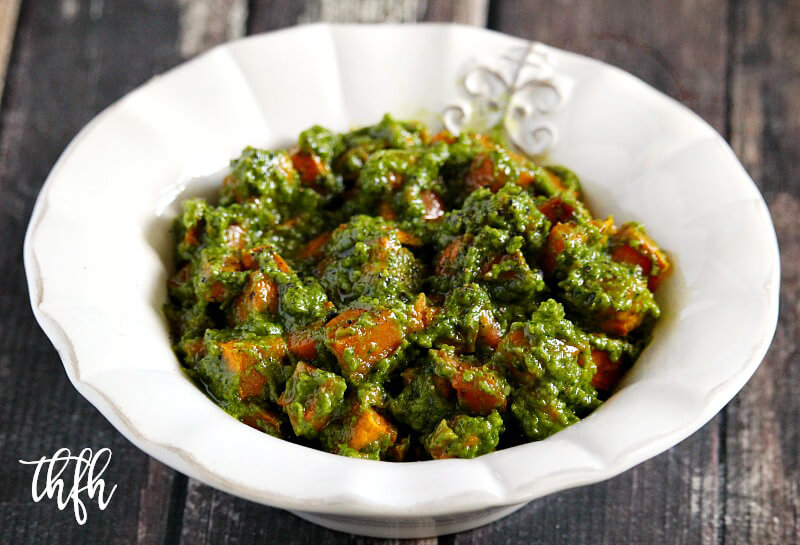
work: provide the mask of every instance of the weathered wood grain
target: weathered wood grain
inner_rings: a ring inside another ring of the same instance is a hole
[[[140,545],[158,545],[167,542],[170,510],[164,508],[175,502],[174,486],[176,479],[176,473],[170,468],[151,458],[148,461],[146,474],[147,480],[140,489],[138,511],[136,515],[137,524],[136,531],[136,543]],[[180,478],[180,486],[185,486],[185,479]]]
[[[797,386],[800,382],[800,199],[800,25],[800,11],[797,4],[754,0],[734,1],[732,27],[735,37],[732,48],[730,133],[733,147],[763,191],[772,214],[782,255],[782,281],[779,323],[773,344],[764,362],[751,381],[728,408],[728,424],[724,438],[727,455],[724,503],[724,543],[729,544],[774,543],[800,543],[800,425],[800,398]]]
[[[692,108],[722,133],[725,128],[726,104],[726,63],[728,40],[728,2],[724,0],[674,0],[669,2],[647,1],[591,0],[531,1],[495,0],[490,11],[490,26],[503,32],[539,41],[606,61],[625,69]]]
[[[377,540],[334,532],[302,520],[286,512],[263,506],[234,497],[201,484],[194,480],[190,480],[186,503],[186,510],[180,543],[185,544],[246,545],[252,543],[276,543],[284,544],[297,543],[366,545],[374,543],[399,544],[398,540]],[[436,539],[403,541],[409,545],[432,545],[436,543]]]
[[[425,7],[425,2],[417,0],[306,0],[305,7],[298,20],[299,23],[306,23],[323,21],[334,23],[351,23],[355,22],[364,23],[393,23],[414,22],[422,17]]]
[[[336,23],[358,22],[362,23],[393,22],[397,23],[422,21],[441,22],[454,22],[481,26],[485,26],[488,15],[489,0],[310,0],[303,2],[288,0],[252,0],[248,22],[248,33],[255,33],[284,28],[294,24],[325,21]]]
[[[180,60],[176,49],[178,10],[168,3],[124,6],[121,2],[27,0],[21,7],[0,118],[0,272],[0,466],[0,543],[21,544],[72,543],[134,543],[140,535],[143,542],[160,542],[161,522],[153,519],[154,514],[168,510],[172,472],[157,469],[147,456],[124,439],[70,384],[54,349],[36,324],[29,306],[22,264],[22,239],[35,197],[53,163],[75,133],[101,109],[127,91]],[[70,508],[60,512],[50,500],[35,505],[31,500],[32,467],[19,464],[18,459],[39,459],[65,446],[76,453],[85,447],[112,449],[113,457],[104,478],[119,485],[106,510],[101,512],[90,501],[86,526],[78,526]],[[0,8],[7,9],[9,0],[0,0]]]
[[[5,79],[7,64],[10,54],[16,27],[17,18],[20,4],[20,0],[4,0],[0,5],[0,104],[2,100],[3,84]]]
[[[247,0],[178,0],[178,6],[180,10],[179,25],[179,51],[183,57],[188,58],[219,44],[245,35],[248,9]]]
[[[426,9],[424,15],[424,20],[434,22],[449,22],[467,24],[482,27],[486,26],[488,20],[489,0],[428,0]]]

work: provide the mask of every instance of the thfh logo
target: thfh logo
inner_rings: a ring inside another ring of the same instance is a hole
[[[61,448],[51,457],[44,457],[32,461],[18,460],[22,464],[36,466],[32,481],[31,492],[33,501],[38,502],[45,498],[55,499],[59,510],[63,510],[71,501],[77,524],[84,525],[87,519],[87,509],[80,495],[85,492],[89,499],[95,499],[100,510],[104,511],[117,487],[116,483],[108,492],[104,479],[100,478],[110,463],[112,453],[109,448],[103,448],[94,453],[91,448],[84,448],[78,456],[73,456],[68,448]],[[67,488],[63,479],[71,475],[72,479],[71,487]],[[72,464],[74,470],[62,477]],[[44,472],[44,482],[39,485]]]

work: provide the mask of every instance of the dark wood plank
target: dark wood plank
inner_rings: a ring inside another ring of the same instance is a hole
[[[800,499],[797,492],[800,479],[800,399],[797,386],[800,381],[800,305],[800,156],[800,56],[800,13],[797,4],[754,0],[734,1],[733,26],[734,32],[730,131],[733,148],[763,191],[774,220],[782,256],[782,280],[779,325],[770,351],[754,377],[729,407],[727,431],[724,437],[727,454],[724,512],[725,519],[724,544],[771,543],[800,543]]]
[[[248,33],[256,33],[283,28],[296,24],[322,21],[343,23],[350,22],[372,23],[381,22],[414,22],[418,21],[453,22],[482,26],[486,24],[489,0],[308,0],[304,2],[281,0],[252,0],[248,23]]]
[[[611,0],[566,0],[558,3],[539,1],[522,3],[507,1],[493,2],[489,20],[491,26],[499,30],[603,59],[631,72],[691,107],[721,132],[726,126],[727,3],[722,0],[699,2],[685,0],[667,3],[649,2],[618,2]],[[517,543],[521,544],[642,543],[718,543],[722,520],[719,501],[722,490],[720,470],[720,416],[689,439],[665,453],[607,482],[554,495],[534,502],[509,518],[489,526],[450,538],[457,544]]]
[[[364,545],[378,543],[389,545],[399,543],[397,540],[378,540],[335,532],[307,522],[287,512],[260,505],[234,497],[201,484],[194,480],[190,480],[187,498],[183,530],[180,542],[188,544],[243,545],[254,543],[278,543],[282,544],[299,543]],[[432,545],[436,543],[436,538],[425,540],[411,540],[402,542],[410,545]]]
[[[428,0],[424,16],[424,21],[437,22],[451,22],[472,25],[482,27],[486,26],[488,20],[489,0]]]
[[[692,108],[720,132],[725,131],[726,101],[725,78],[726,74],[727,22],[728,5],[726,0],[709,0],[700,2],[693,0],[626,2],[615,0],[563,0],[557,3],[540,0],[517,2],[510,0],[494,0],[490,12],[490,26],[500,31],[542,42],[609,62],[630,72]]]
[[[157,515],[168,510],[173,472],[156,464],[124,438],[72,388],[55,351],[36,324],[29,306],[22,264],[22,239],[36,195],[54,161],[77,131],[96,113],[130,89],[181,60],[177,53],[178,11],[175,1],[134,5],[130,3],[29,0],[22,5],[0,118],[0,231],[3,235],[0,258],[3,281],[0,285],[0,377],[3,383],[0,419],[0,543],[136,543],[162,543],[164,525]],[[60,512],[52,502],[32,503],[30,489],[33,468],[16,463],[18,459],[34,459],[51,455],[62,446],[77,452],[86,447],[111,449],[114,455],[104,477],[119,485],[105,512],[90,506],[86,526],[78,526],[70,509]]]
[[[0,102],[2,101],[3,85],[5,79],[7,64],[10,54],[14,35],[16,30],[16,26],[20,3],[20,0],[5,0],[0,6]]]
[[[247,30],[248,34],[260,33],[287,27],[298,23],[306,8],[306,2],[302,1],[280,0],[253,0],[250,5],[250,10],[248,16]]]
[[[245,32],[248,10],[248,0],[192,0],[191,2],[179,1],[178,6],[180,10],[179,25],[179,53],[186,58],[193,56],[221,43],[243,36]]]

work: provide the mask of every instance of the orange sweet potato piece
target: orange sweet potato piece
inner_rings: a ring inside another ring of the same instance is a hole
[[[451,370],[450,384],[457,393],[460,403],[468,408],[471,412],[487,416],[493,409],[504,410],[506,406],[507,398],[503,391],[503,387],[499,382],[499,377],[492,372],[481,368],[473,367],[448,354],[440,350],[439,355]]]
[[[276,313],[278,309],[278,288],[276,283],[259,272],[255,271],[249,274],[247,283],[242,292],[234,303],[233,310],[233,315],[236,323],[242,323],[246,321],[251,313],[256,312],[261,313],[265,312]]]
[[[564,182],[560,176],[548,168],[543,170],[545,173],[556,188],[560,192],[564,192],[569,189],[564,185]]]
[[[611,360],[609,354],[601,350],[593,349],[591,353],[592,358],[596,365],[597,371],[591,382],[592,386],[599,390],[608,392],[614,389],[616,385],[622,377],[625,370],[623,360]]]
[[[300,175],[301,182],[315,187],[313,183],[317,177],[327,172],[327,167],[318,156],[312,153],[298,151],[291,155],[291,160],[294,167]]]
[[[425,190],[420,193],[420,197],[425,206],[425,212],[423,216],[423,219],[428,221],[437,219],[444,215],[446,208],[443,201],[435,192],[429,190]]]
[[[257,247],[244,249],[241,254],[241,265],[246,270],[254,270],[259,268],[258,261],[258,256],[265,252],[270,252],[271,248],[268,246],[259,246]],[[292,270],[283,258],[276,252],[272,252],[271,256],[279,270],[285,273],[291,273]]]
[[[420,293],[414,303],[412,310],[408,327],[410,333],[420,331],[428,327],[433,321],[440,309],[428,306],[426,297],[424,293]]]
[[[387,179],[392,189],[398,189],[402,185],[405,178],[403,174],[392,172],[387,173]]]
[[[576,231],[576,225],[569,223],[558,223],[551,228],[544,250],[542,262],[543,270],[549,274],[553,273],[555,269],[557,256],[563,252],[567,245],[567,241],[574,238],[585,239],[585,235]]]
[[[603,331],[608,334],[616,336],[625,336],[636,328],[642,323],[644,316],[642,312],[631,310],[625,311],[617,311],[607,317],[598,323],[598,327]]]
[[[640,266],[643,272],[648,278],[648,288],[654,292],[658,289],[671,270],[671,266],[666,255],[648,235],[626,223],[613,237],[613,242],[619,244],[611,255],[613,260]],[[656,265],[656,273],[653,269],[654,264]]]
[[[490,312],[484,311],[480,316],[479,320],[478,339],[485,343],[488,346],[494,349],[497,347],[502,337],[502,331],[499,324],[495,321]]]
[[[183,243],[191,246],[195,246],[199,245],[200,241],[199,242],[200,234],[200,229],[198,225],[194,225],[187,229],[184,236]]]
[[[386,220],[393,221],[397,219],[397,216],[392,207],[390,203],[385,201],[382,201],[379,206],[379,214],[382,218]]]
[[[484,391],[477,383],[478,381],[470,382],[463,380],[463,372],[454,377],[452,381],[453,388],[457,391],[458,397],[462,404],[469,408],[473,413],[484,415],[489,414],[493,409],[504,410],[506,405],[506,397],[496,394],[500,387],[495,376],[491,374],[487,374],[481,380],[486,381],[495,393]]]
[[[220,344],[222,357],[230,371],[239,375],[239,395],[242,400],[263,395],[267,382],[266,377],[253,368],[258,363],[258,359],[248,350],[249,346],[237,341],[230,341]]]
[[[216,280],[211,283],[205,297],[207,301],[221,302],[234,295],[225,285],[221,280]],[[222,262],[219,266],[218,271],[223,272],[234,272],[241,271],[241,263],[235,255],[230,255],[223,258]],[[215,273],[214,266],[208,262],[203,262],[203,275],[207,278],[212,278]]]
[[[283,258],[277,253],[273,253],[272,257],[276,264],[279,270],[285,273],[291,273],[292,270]]]
[[[327,327],[330,333],[332,333],[332,328],[335,329],[339,327],[346,327],[352,325],[362,313],[367,312],[365,309],[348,309],[333,318],[327,323]]]
[[[389,436],[391,444],[395,442],[397,435],[397,430],[386,418],[372,408],[363,408],[360,413],[351,431],[348,443],[349,447],[356,450],[361,450],[384,436]]]
[[[260,248],[252,248],[243,250],[241,257],[242,266],[246,270],[253,270],[258,268],[256,257],[259,252]]]
[[[316,237],[307,243],[298,255],[298,259],[318,259],[323,253],[324,248],[330,240],[332,235],[329,231]]]
[[[400,346],[404,340],[403,330],[399,323],[395,320],[391,311],[368,311],[373,323],[369,325],[360,325],[355,322],[367,311],[360,309],[351,309],[343,312],[328,322],[327,327],[328,345],[344,370],[348,364],[344,354],[350,349],[356,359],[360,362],[357,368],[350,370],[351,378],[359,379],[366,375],[375,363],[393,354]]]
[[[441,252],[436,262],[435,269],[435,273],[438,275],[446,275],[454,270],[456,261],[465,241],[463,235],[452,240]]]
[[[398,229],[396,232],[398,239],[402,245],[416,247],[422,246],[422,242],[419,238],[412,234],[402,230]]]
[[[480,154],[475,157],[470,165],[468,174],[466,175],[465,182],[467,191],[471,192],[482,187],[486,187],[495,193],[507,183],[504,174],[495,175],[495,169],[492,161],[486,154]]]
[[[288,334],[287,339],[288,350],[298,358],[309,361],[316,359],[318,355],[317,342],[318,328],[311,328],[292,332]]]
[[[564,201],[560,197],[556,196],[548,199],[537,206],[537,207],[552,223],[563,222],[574,216],[575,208]]]
[[[281,422],[277,414],[271,411],[259,407],[252,409],[241,417],[240,421],[251,427],[261,431],[266,431],[274,435],[280,436]]]
[[[441,141],[450,144],[454,143],[457,139],[453,134],[446,130],[442,130],[431,138],[431,142],[439,142]]]
[[[226,289],[224,283],[217,281],[212,283],[206,295],[206,299],[209,301],[216,302],[222,301],[225,297]]]

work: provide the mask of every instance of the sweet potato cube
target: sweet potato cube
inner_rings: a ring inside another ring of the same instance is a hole
[[[427,328],[433,321],[441,309],[436,307],[429,306],[426,297],[424,293],[420,293],[417,297],[412,307],[410,318],[407,328],[410,333],[421,331]]]
[[[460,236],[453,239],[440,253],[437,259],[435,267],[435,273],[438,275],[448,275],[455,271],[458,257],[462,249],[466,242],[465,236]]]
[[[489,156],[483,153],[476,156],[470,165],[465,181],[467,191],[471,192],[485,186],[495,193],[506,183],[506,176],[500,172],[496,173],[494,164]]]
[[[435,192],[429,190],[425,190],[420,193],[420,197],[425,206],[425,212],[423,216],[423,219],[428,221],[435,220],[444,215],[446,208],[443,201]]]
[[[581,232],[576,224],[568,223],[558,223],[552,227],[548,237],[544,251],[542,263],[544,271],[551,275],[555,271],[557,264],[557,258],[567,247],[572,242],[582,243],[587,239],[586,234]]]
[[[304,248],[299,252],[298,257],[300,259],[319,259],[323,254],[324,248],[330,240],[332,236],[331,232],[326,232],[308,242]]]
[[[559,196],[554,196],[537,205],[537,207],[552,223],[563,222],[568,220],[574,216],[575,212],[575,207],[565,201]]]
[[[347,445],[354,450],[360,451],[374,443],[381,442],[394,443],[397,436],[397,429],[384,417],[379,413],[370,407],[361,410],[350,433],[350,437]]]
[[[303,183],[314,187],[313,183],[317,177],[327,172],[327,167],[318,155],[302,151],[299,151],[291,155],[292,164],[299,174],[300,178]]]
[[[316,359],[318,355],[318,340],[320,336],[321,323],[320,325],[301,330],[291,332],[287,336],[287,342],[288,350],[296,357],[306,361],[312,361]]]
[[[615,248],[612,254],[612,260],[640,266],[644,275],[648,277],[648,288],[653,292],[658,289],[670,272],[671,266],[667,256],[645,232],[640,226],[632,223],[625,223],[612,238],[612,244]]]
[[[259,271],[253,271],[249,276],[243,292],[239,295],[234,303],[233,310],[234,321],[238,324],[245,322],[248,318],[254,314],[268,312],[273,314],[277,312],[278,308],[278,291],[277,284],[272,280]]]
[[[242,413],[239,419],[243,423],[253,428],[278,438],[282,438],[281,423],[279,416],[274,412],[255,405],[249,405]]]
[[[437,374],[443,375],[448,378],[458,397],[459,404],[475,414],[487,415],[496,409],[501,411],[505,409],[510,388],[507,382],[493,370],[485,366],[474,366],[461,360],[454,354],[444,350],[431,351],[437,364]]]
[[[610,312],[606,318],[597,323],[598,327],[604,332],[613,335],[623,337],[638,327],[642,323],[644,316],[643,312],[633,310]]]
[[[269,397],[275,400],[282,389],[288,374],[284,361],[286,353],[286,347],[282,338],[277,336],[239,340],[235,339],[222,342],[207,338],[205,342],[205,353],[195,367],[208,386],[212,394],[219,399],[238,402]]]
[[[392,355],[402,345],[404,338],[403,329],[390,310],[378,310],[368,311],[360,309],[351,309],[343,312],[327,323],[327,345],[337,359],[344,375],[353,383],[359,383],[369,372],[377,362]]]
[[[597,369],[591,383],[596,389],[609,392],[615,387],[624,374],[625,368],[623,359],[612,360],[608,352],[601,350],[593,349],[591,353],[592,357]]]
[[[344,379],[330,372],[316,368],[301,361],[296,365],[295,370],[278,402],[288,416],[294,431],[299,436],[310,438],[315,438],[328,422],[332,416],[333,412],[342,404],[346,385]]]
[[[238,375],[239,379],[238,395],[243,400],[264,395],[267,378],[254,368],[258,362],[258,358],[253,352],[252,346],[235,341],[229,341],[220,345],[223,360],[231,373]]]
[[[483,311],[480,316],[479,320],[478,339],[491,348],[496,349],[502,337],[502,330],[500,326],[489,311]]]
[[[195,273],[194,284],[197,294],[210,302],[223,302],[235,296],[241,288],[242,282],[234,282],[236,278],[244,275],[237,275],[241,270],[241,264],[237,256],[231,253],[224,255],[203,255],[200,261],[199,271]]]

